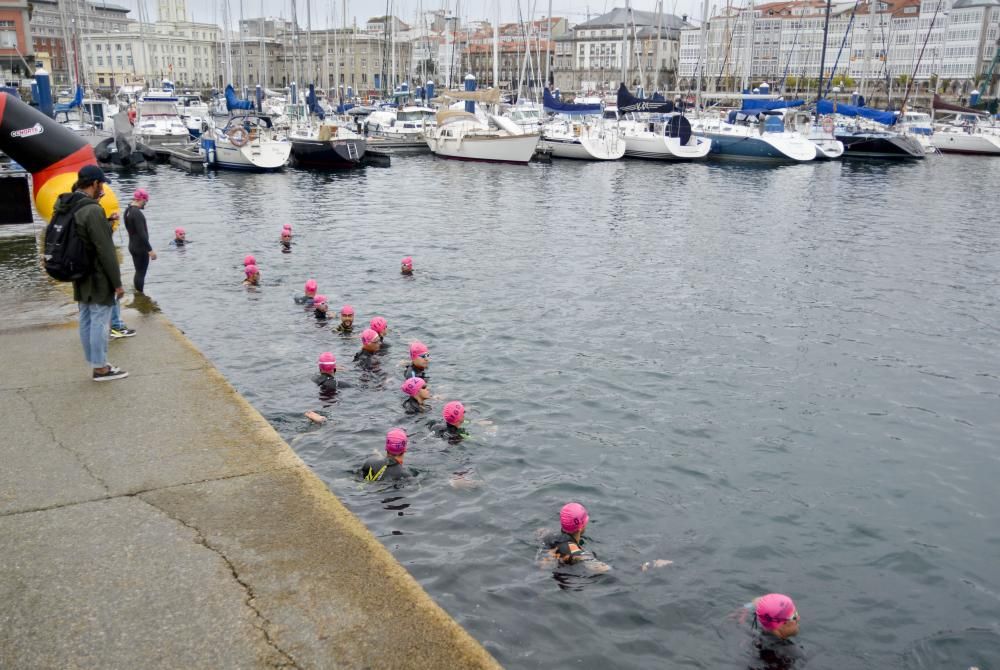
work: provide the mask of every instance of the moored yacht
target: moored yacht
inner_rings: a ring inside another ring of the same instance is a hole
[[[494,129],[469,112],[450,110],[437,112],[436,119],[436,126],[426,134],[426,142],[433,153],[439,157],[463,160],[515,163],[527,163],[531,160],[540,138],[539,134],[513,134],[508,131]]]

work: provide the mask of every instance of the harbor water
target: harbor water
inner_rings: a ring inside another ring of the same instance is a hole
[[[1000,667],[1000,527],[996,503],[1000,466],[1000,234],[995,211],[1000,161],[935,156],[915,163],[837,162],[770,167],[723,164],[567,163],[497,166],[414,157],[352,173],[188,174],[168,168],[114,178],[119,195],[141,185],[152,193],[146,216],[160,258],[150,264],[146,290],[445,609],[508,668],[674,668],[959,669]],[[749,599],[774,590],[794,597],[801,617],[801,659],[793,666],[767,665],[754,655],[751,630],[732,615]],[[361,378],[350,361],[360,344],[340,336],[291,301],[313,277],[335,310],[347,302],[357,309],[356,334],[376,314],[390,323],[382,378]],[[559,507],[572,499],[588,506],[588,547],[613,568],[607,575],[539,567],[537,531],[556,528]],[[361,484],[352,472],[399,425],[412,436],[406,462],[420,474],[402,487]],[[400,387],[408,342],[418,338],[430,347],[431,414],[420,418],[404,415]],[[452,398],[465,402],[471,440],[449,447],[426,426]],[[326,404],[310,380],[320,351],[336,353],[339,377],[354,385]],[[252,292],[241,286],[243,256],[255,254],[263,286]],[[3,255],[22,269],[5,270],[7,286],[24,279],[24,250]],[[285,222],[294,226],[294,250],[283,254],[277,239]],[[167,246],[175,226],[185,227],[190,244],[181,250]],[[322,411],[330,421],[317,427],[302,417],[306,410]],[[414,276],[399,275],[399,259],[414,256]],[[674,564],[644,572],[641,565],[657,558]]]

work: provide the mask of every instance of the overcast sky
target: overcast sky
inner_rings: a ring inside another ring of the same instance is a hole
[[[552,0],[552,16],[566,17],[572,23],[579,23],[600,15],[616,7],[625,7],[624,0],[613,1],[597,0]],[[499,4],[502,22],[517,21],[519,0],[469,0],[460,2],[459,10],[464,19],[486,19],[492,22]],[[407,23],[413,23],[419,6],[426,10],[447,9],[453,14],[456,10],[456,0],[393,0],[394,14]],[[242,0],[244,18],[259,16],[263,5],[265,15],[291,18],[291,0]],[[314,29],[341,22],[342,0],[312,0],[312,22]],[[360,26],[369,18],[386,14],[386,0],[347,0],[347,13],[349,25],[356,18]],[[193,12],[195,20],[200,21],[221,23],[223,0],[187,0],[188,11]],[[664,12],[678,15],[687,14],[694,18],[701,17],[701,0],[663,0]],[[535,19],[548,13],[548,0],[520,0],[521,14],[527,20],[533,5]],[[635,9],[652,11],[657,4],[655,0],[631,0],[630,5]],[[296,0],[300,25],[305,28],[307,0]],[[133,17],[141,0],[107,0],[133,9]],[[234,22],[238,20],[241,0],[229,0]],[[155,21],[157,0],[145,0],[149,9],[149,18]],[[712,0],[710,8],[717,5],[718,0]]]

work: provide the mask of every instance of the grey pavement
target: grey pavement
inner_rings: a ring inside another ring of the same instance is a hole
[[[0,329],[0,538],[0,668],[498,668],[490,655],[428,597],[426,593],[179,331],[161,316],[127,311],[125,319],[140,335],[111,343],[110,360],[130,371],[129,378],[98,384],[90,380],[74,323],[65,324],[65,310],[55,311],[52,324]]]

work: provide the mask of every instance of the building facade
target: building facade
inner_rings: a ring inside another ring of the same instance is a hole
[[[642,85],[648,90],[671,88],[676,79],[682,29],[690,27],[685,17],[618,8],[610,12],[575,26],[565,34],[554,39],[555,53],[553,64],[554,85],[564,91],[614,91],[622,78],[631,87]]]
[[[4,84],[20,85],[21,81],[30,78],[34,70],[34,48],[29,18],[29,8],[27,0],[0,0],[0,69],[2,67]]]
[[[545,61],[547,52],[550,70],[555,58],[554,43],[542,40],[530,42],[531,51],[530,60],[526,57],[525,42],[502,42],[499,47],[498,83],[493,81],[494,74],[493,63],[494,50],[492,44],[469,44],[463,55],[463,63],[468,65],[467,71],[477,77],[478,86],[486,88],[497,85],[503,90],[515,90],[520,86],[539,87],[543,86],[546,69]]]
[[[1000,24],[1000,0],[919,0],[869,0],[863,4],[840,2],[831,7],[823,76],[835,84],[868,94],[894,86],[902,89],[909,80],[965,92],[974,87],[994,57]],[[730,90],[764,81],[789,89],[814,87],[820,76],[826,4],[821,0],[793,0],[756,6],[751,14],[748,8],[736,8],[710,20],[702,37],[702,30],[693,28],[682,30],[679,72],[681,88],[695,88],[701,76],[703,90]]]
[[[106,34],[126,32],[130,27],[129,9],[110,3],[79,0],[31,0],[32,11],[30,21],[34,52],[47,54],[51,67],[52,82],[56,87],[69,88],[73,81],[88,81],[82,60],[78,57],[81,39],[92,34]]]

